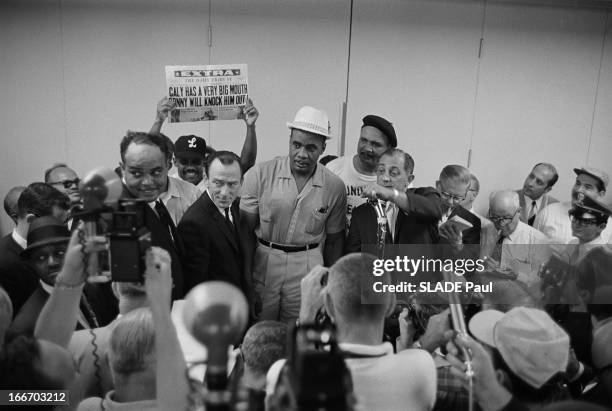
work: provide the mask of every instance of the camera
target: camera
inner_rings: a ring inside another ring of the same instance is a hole
[[[142,282],[145,269],[145,252],[151,245],[151,234],[145,225],[145,208],[149,206],[144,200],[126,199],[120,199],[118,203],[118,210],[112,213],[112,219],[108,235],[110,247],[110,268],[112,281],[125,282]]]
[[[311,324],[293,327],[291,335],[288,360],[280,374],[279,385],[284,384],[288,390],[277,389],[277,392],[282,392],[290,396],[291,409],[302,411],[319,410],[340,411],[351,410],[353,406],[350,401],[353,391],[353,387],[351,375],[345,363],[343,355],[337,344],[335,327],[331,325],[324,326]]]

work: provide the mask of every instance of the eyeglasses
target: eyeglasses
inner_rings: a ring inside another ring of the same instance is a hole
[[[51,185],[55,185],[62,184],[65,189],[68,189],[72,187],[73,186],[78,187],[80,180],[79,178],[75,178],[74,180],[64,180],[52,183],[51,184]]]
[[[488,215],[489,221],[490,219],[493,223],[497,223],[499,225],[506,225],[512,222],[513,218],[514,219],[518,212],[518,210],[516,210],[514,214],[511,216],[507,216],[503,217],[493,216],[490,214]]]
[[[448,193],[440,190],[440,192],[441,196],[449,200],[456,202],[461,202],[465,200],[466,196],[459,196]]]

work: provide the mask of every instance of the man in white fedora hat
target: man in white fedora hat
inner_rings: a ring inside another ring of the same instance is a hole
[[[297,113],[293,122],[286,123],[290,130],[289,155],[257,164],[245,174],[240,205],[243,233],[246,243],[244,268],[247,272],[247,278],[252,278],[254,294],[250,296],[252,303],[258,295],[262,304],[259,320],[294,321],[298,316],[300,304],[300,281],[316,264],[330,266],[342,255],[345,227],[346,199],[344,184],[341,179],[318,163],[319,156],[324,152],[327,139],[331,138],[329,118],[325,112],[305,105]],[[253,315],[257,316],[258,308],[253,307]]]

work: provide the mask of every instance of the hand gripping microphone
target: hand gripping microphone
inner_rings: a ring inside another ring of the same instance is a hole
[[[105,211],[117,203],[122,193],[122,183],[119,177],[114,171],[109,168],[102,167],[90,171],[82,180],[79,186],[79,191],[83,200],[83,211],[77,215],[84,221],[83,235],[80,242],[85,245],[86,239],[98,235],[97,224],[101,213]],[[103,273],[100,263],[100,259],[99,252],[88,254],[87,271],[89,282],[105,282],[110,280],[110,272]]]
[[[228,347],[240,339],[245,330],[248,320],[248,306],[245,296],[238,288],[228,283],[220,281],[211,281],[200,284],[191,290],[186,297],[183,312],[183,319],[186,329],[200,342],[206,346],[208,353],[207,357],[206,380],[208,393],[205,401],[207,411],[230,410],[231,393],[227,390],[228,380],[227,375]]]

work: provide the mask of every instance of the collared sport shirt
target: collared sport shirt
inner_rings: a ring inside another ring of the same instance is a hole
[[[346,199],[345,186],[341,179],[319,164],[313,174],[299,194],[295,179],[291,173],[289,156],[285,156],[257,164],[245,174],[240,207],[243,211],[259,215],[259,223],[254,233],[263,240],[288,245],[303,245],[321,242],[327,234],[334,234],[345,230]]]

